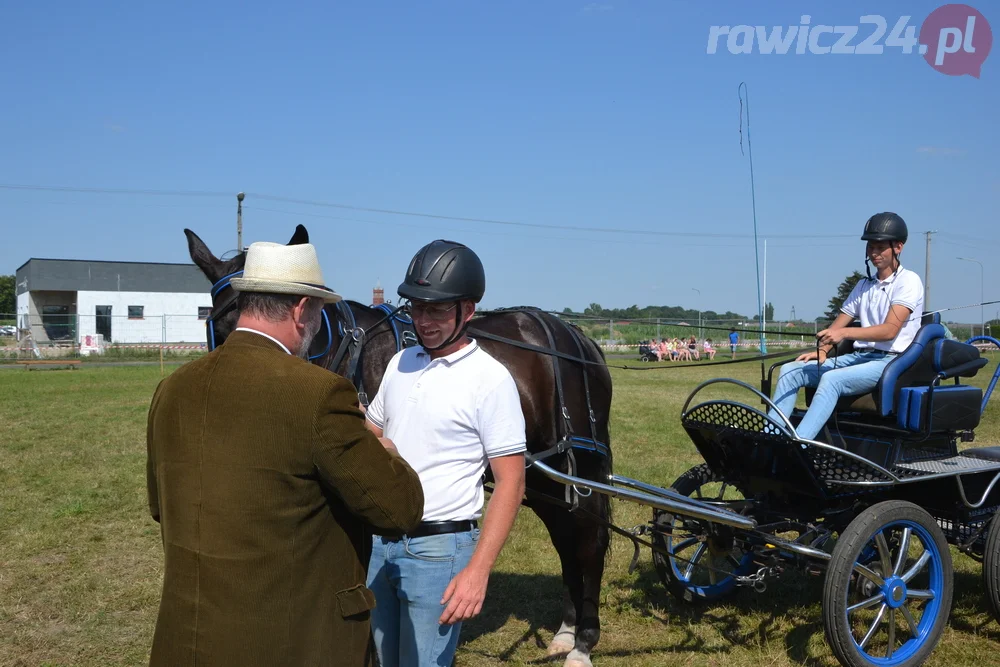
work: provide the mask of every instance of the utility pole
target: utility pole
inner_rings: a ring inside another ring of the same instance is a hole
[[[239,192],[237,195],[238,204],[237,215],[237,253],[242,253],[244,249],[242,241],[242,202],[245,196],[243,192]]]
[[[930,264],[931,242],[931,235],[938,232],[936,230],[925,232],[926,238],[925,264],[924,287],[924,311],[927,312],[931,311],[930,304]]]

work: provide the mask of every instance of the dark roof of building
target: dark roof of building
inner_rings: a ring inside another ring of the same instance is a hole
[[[195,264],[128,262],[31,258],[17,269],[15,277],[16,293],[20,294],[29,291],[107,291],[193,293],[202,293],[210,291],[211,283]]]

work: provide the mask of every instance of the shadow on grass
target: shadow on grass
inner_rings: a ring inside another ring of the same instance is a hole
[[[761,594],[743,587],[724,600],[713,603],[684,603],[668,593],[652,565],[647,562],[634,574],[606,580],[608,594],[602,606],[602,615],[639,615],[671,629],[670,639],[661,646],[646,643],[633,649],[602,650],[599,643],[594,656],[625,657],[636,655],[691,653],[725,655],[734,647],[749,648],[783,643],[789,661],[804,667],[821,667],[829,664],[830,657],[825,650],[817,656],[816,643],[825,643],[821,609],[823,578],[788,569],[778,579],[768,579],[768,589]],[[545,574],[519,574],[498,572],[491,576],[489,597],[481,615],[463,625],[462,643],[467,653],[505,662],[515,660],[519,651],[528,645],[537,652],[537,658],[528,661],[533,664],[547,663],[545,648],[561,622],[562,583],[560,576]],[[983,597],[982,580],[978,573],[956,572],[954,576],[954,599],[950,625],[956,631],[1000,642],[1000,626],[993,618]],[[508,644],[494,649],[471,648],[467,645],[482,637],[501,631],[513,618],[528,626],[523,633]],[[705,637],[704,629],[726,640],[722,644]]]
[[[974,573],[966,572],[954,572],[954,587],[952,611],[949,621],[952,628],[958,631],[975,635],[995,641],[1000,642],[1000,627],[990,611],[985,595],[983,579],[978,571]]]
[[[545,640],[539,631],[543,629],[550,635],[555,633],[561,621],[562,580],[560,576],[537,574],[517,574],[496,572],[490,575],[489,592],[486,602],[480,615],[464,623],[461,634],[461,644],[467,644],[485,635],[500,631],[512,617],[528,624],[528,629],[516,640],[493,657],[502,661],[509,661],[521,646],[531,641],[542,652],[540,657],[544,657]]]
[[[715,602],[682,602],[666,590],[654,568],[648,565],[639,569],[638,575],[611,582],[614,586],[629,592],[618,604],[626,604],[639,610],[643,616],[655,619],[673,628],[699,626],[710,628],[716,632],[730,645],[735,647],[762,646],[784,642],[789,660],[806,667],[818,667],[827,663],[817,657],[809,654],[808,647],[813,638],[823,634],[821,611],[822,579],[793,571],[787,571],[777,579],[768,580],[768,590],[759,594],[748,588],[739,588],[728,598]],[[699,651],[698,642],[683,641],[678,646],[663,650]],[[725,647],[707,649],[711,652],[728,652]],[[663,609],[663,615],[653,614],[652,609]]]
[[[623,657],[638,655],[682,653],[727,654],[732,646],[760,646],[785,641],[789,658],[805,667],[818,667],[825,663],[808,654],[807,647],[812,637],[823,632],[818,603],[821,586],[813,578],[785,576],[793,581],[777,581],[762,595],[743,589],[726,601],[716,604],[685,604],[671,596],[664,588],[652,567],[640,568],[638,576],[607,582],[609,586],[620,591],[622,595],[611,595],[602,608],[602,613],[638,614],[670,627],[672,633],[668,644],[660,646],[645,644],[634,649],[601,650],[599,643],[594,656]],[[539,655],[532,663],[546,663],[545,647],[561,623],[562,581],[556,575],[496,573],[491,576],[489,601],[479,616],[463,625],[461,641],[468,653],[503,661],[512,661],[520,649],[530,643]],[[468,644],[483,636],[500,631],[513,618],[529,626],[520,636],[508,645],[494,651],[470,650]],[[726,640],[721,644],[707,640],[697,630],[708,627]]]

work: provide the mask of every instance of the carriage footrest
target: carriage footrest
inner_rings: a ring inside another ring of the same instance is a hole
[[[932,393],[929,387],[905,387],[900,392],[897,413],[897,422],[900,427],[920,433],[924,424],[930,424],[930,431],[974,429],[979,424],[982,398],[982,390],[978,387],[967,385],[936,386]]]

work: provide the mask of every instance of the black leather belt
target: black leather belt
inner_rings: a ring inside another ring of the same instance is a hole
[[[407,533],[406,537],[413,538],[442,534],[464,532],[478,528],[478,522],[474,520],[465,520],[463,521],[429,522],[421,522],[414,530]]]

